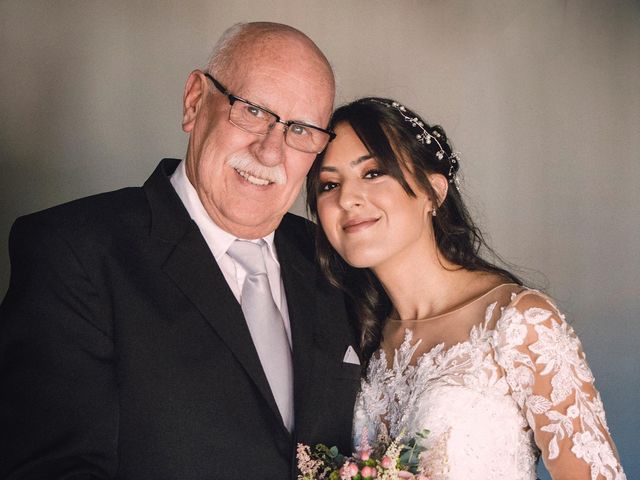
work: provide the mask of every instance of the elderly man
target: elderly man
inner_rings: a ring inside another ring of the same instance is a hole
[[[324,149],[334,133],[325,130],[332,108],[335,81],[326,58],[309,38],[289,26],[267,23],[234,25],[218,42],[206,70],[189,74],[184,93],[183,129],[190,134],[185,161],[164,159],[142,188],[130,188],[86,198],[16,220],[10,242],[12,269],[10,288],[0,310],[0,477],[5,478],[105,478],[134,479],[289,478],[295,474],[295,443],[333,443],[348,452],[351,432],[351,416],[359,374],[356,333],[348,321],[341,295],[321,280],[314,264],[313,231],[308,221],[287,213],[316,154]]]

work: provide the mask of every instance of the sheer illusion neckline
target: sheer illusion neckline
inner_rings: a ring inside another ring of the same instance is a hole
[[[436,315],[414,319],[407,319],[405,320],[397,318],[389,317],[388,321],[401,324],[413,324],[427,322],[457,313],[467,308],[484,299],[497,290],[508,286],[515,287],[519,287],[519,284],[510,282],[497,285],[478,296],[473,298],[459,306],[453,309]]]

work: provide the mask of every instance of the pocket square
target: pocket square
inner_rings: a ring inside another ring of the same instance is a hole
[[[346,351],[343,359],[343,363],[347,363],[356,365],[360,365],[360,361],[357,354],[352,346],[349,346]]]

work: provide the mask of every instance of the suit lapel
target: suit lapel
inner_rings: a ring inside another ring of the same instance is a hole
[[[282,425],[282,430],[286,431],[254,346],[240,306],[236,300],[197,226],[189,217],[187,212],[167,178],[177,165],[177,161],[164,160],[144,186],[152,211],[151,235],[176,244],[161,268],[193,304],[232,352],[236,359],[242,366]]]
[[[236,300],[197,227],[193,227],[178,244],[163,266],[163,269],[185,295],[196,307],[230,350],[252,380],[275,414],[280,415],[264,373],[239,304]]]
[[[282,228],[276,231],[275,240],[285,289],[290,320],[293,350],[294,384],[294,400],[296,420],[304,417],[304,407],[309,403],[304,400],[309,394],[311,380],[314,376],[313,371],[315,367],[314,354],[314,329],[317,312],[316,301],[317,296],[314,290],[315,282],[317,273],[313,263],[303,256],[298,245],[295,245]]]

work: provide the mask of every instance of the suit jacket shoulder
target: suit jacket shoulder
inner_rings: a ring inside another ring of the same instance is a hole
[[[136,217],[137,224],[148,224],[150,218],[144,195],[140,187],[130,187],[115,191],[103,193],[79,199],[20,217],[14,223],[13,230],[17,230],[22,238],[29,236],[36,238],[56,232],[66,238],[84,239],[88,241],[100,243],[115,232],[121,231],[128,218]]]

